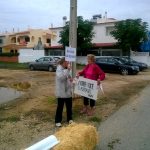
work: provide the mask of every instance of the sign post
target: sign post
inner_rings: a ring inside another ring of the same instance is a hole
[[[69,47],[76,48],[77,48],[77,0],[70,0],[70,17],[69,32]],[[73,62],[72,65],[72,76],[74,79],[76,72],[76,62]]]

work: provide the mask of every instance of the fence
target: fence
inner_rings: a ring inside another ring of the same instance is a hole
[[[44,56],[45,54],[44,55],[44,50],[40,50],[26,49],[20,49],[19,54],[18,60],[20,64],[21,63],[22,63],[34,61],[39,58]]]

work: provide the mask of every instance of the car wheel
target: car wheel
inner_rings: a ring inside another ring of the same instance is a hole
[[[52,66],[49,66],[48,69],[49,72],[52,72],[53,70]]]
[[[128,75],[128,70],[126,69],[122,69],[121,72],[122,75]]]
[[[31,64],[30,69],[32,72],[34,69],[34,68]]]

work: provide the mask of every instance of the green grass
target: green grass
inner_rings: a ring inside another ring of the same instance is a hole
[[[77,70],[78,68],[79,70],[84,68],[85,66],[86,65],[77,64],[76,66]]]
[[[90,118],[89,119],[90,122],[95,122],[99,123],[103,120],[101,118],[94,116]]]
[[[28,69],[28,64],[26,63],[22,63],[8,62],[0,62],[0,69],[18,69],[16,70],[21,69]]]
[[[15,122],[20,121],[20,117],[16,116],[10,116],[12,117],[4,118],[0,118],[0,122],[6,121],[7,122]]]

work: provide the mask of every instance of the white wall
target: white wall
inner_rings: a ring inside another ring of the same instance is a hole
[[[51,40],[51,46],[58,46],[61,44],[57,42],[60,40],[60,36],[59,38],[60,34],[60,32],[64,29],[61,27],[57,27],[59,28],[52,28],[50,29],[54,35]]]
[[[18,59],[19,63],[22,63],[34,61],[39,58],[44,56],[45,54],[44,55],[44,50],[40,50],[26,49],[20,49],[19,51],[19,55]]]
[[[111,22],[107,21],[109,22],[95,24],[93,30],[93,31],[95,34],[95,35],[92,40],[92,43],[114,43],[118,40],[116,40],[110,35],[106,35],[106,27],[113,27],[116,21]],[[50,29],[55,35],[51,40],[51,46],[58,46],[61,45],[57,42],[60,40],[59,34],[60,36],[60,31],[64,30],[63,29],[62,27],[57,27],[59,28],[50,28]]]
[[[93,37],[92,43],[115,43],[116,41],[112,36],[108,35],[106,35],[106,27],[109,27],[114,26],[114,23],[106,23],[102,24],[98,24],[94,25],[93,32],[94,30],[95,36],[96,37]]]
[[[150,66],[150,56],[131,56],[131,57],[133,60],[145,63],[149,66]]]

